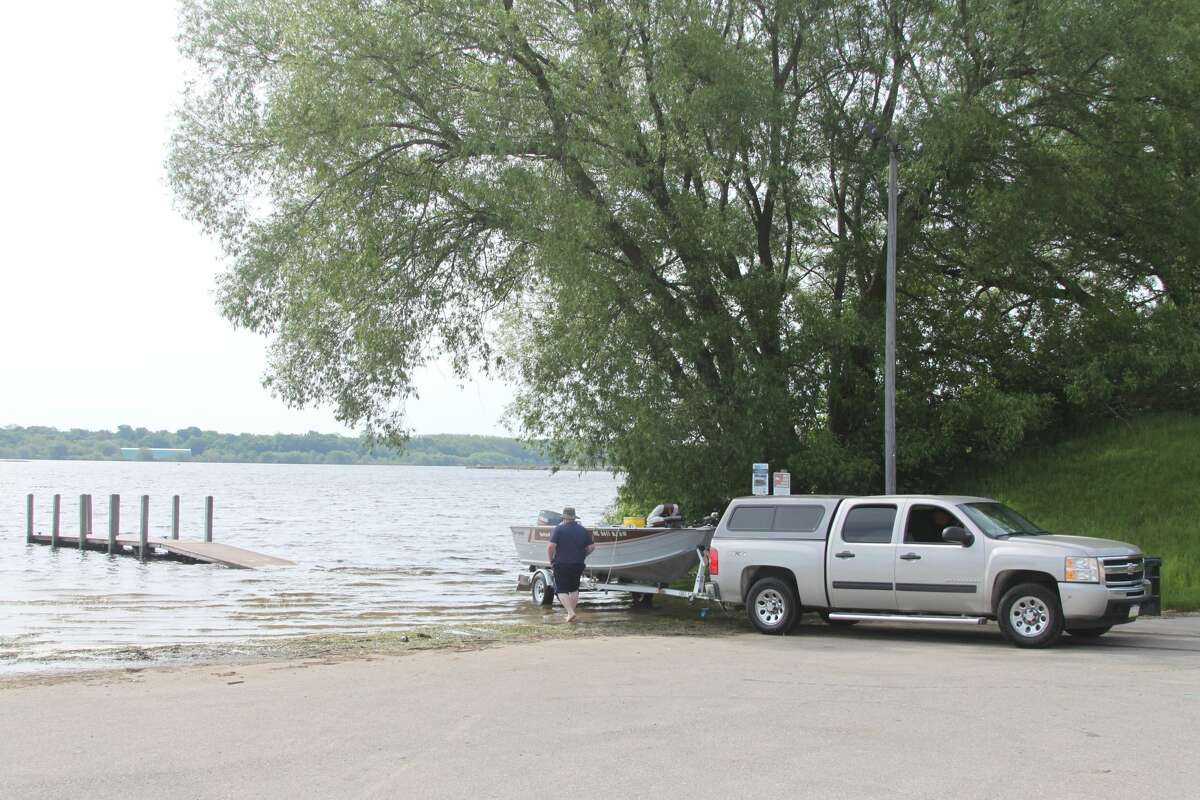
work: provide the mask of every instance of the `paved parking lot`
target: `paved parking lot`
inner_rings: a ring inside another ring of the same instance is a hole
[[[172,798],[533,797],[1092,798],[1103,797],[1196,798],[1200,792],[1200,617],[1142,620],[1094,642],[1065,641],[1053,650],[1021,651],[1004,643],[996,629],[924,629],[862,625],[847,631],[805,624],[795,636],[621,637],[552,641],[471,652],[446,651],[330,664],[299,663],[160,671],[67,684],[0,688],[0,771],[4,798]]]

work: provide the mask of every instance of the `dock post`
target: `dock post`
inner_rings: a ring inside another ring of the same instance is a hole
[[[141,500],[140,535],[139,542],[139,560],[145,562],[147,558],[149,515],[149,495],[142,495]]]
[[[212,543],[213,519],[214,500],[213,496],[206,496],[205,501],[205,510],[204,541]]]
[[[34,494],[27,494],[27,527],[26,544],[32,543],[34,532]]]
[[[81,552],[86,549],[88,524],[87,503],[88,496],[85,494],[81,494],[79,500],[79,549]]]
[[[174,541],[179,539],[180,523],[180,495],[173,495],[172,522],[172,533],[171,537]]]
[[[58,494],[53,495],[52,514],[51,544],[52,548],[57,548],[60,531],[60,522],[61,496]]]
[[[117,546],[117,538],[119,534],[120,502],[120,496],[117,494],[111,494],[109,504],[108,554],[113,556],[116,552]]]

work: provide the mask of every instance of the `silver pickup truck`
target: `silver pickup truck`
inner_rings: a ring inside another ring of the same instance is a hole
[[[784,634],[796,623],[802,610],[815,610],[831,624],[851,624],[865,620],[978,625],[996,619],[1004,635],[1017,647],[1051,646],[1064,632],[1079,637],[1099,637],[1113,626],[1134,621],[1150,593],[1139,548],[1113,540],[1050,534],[994,499],[959,496],[898,496],[852,497],[781,495],[737,498],[728,506],[715,532],[709,554],[709,574],[722,601],[745,604],[750,621],[763,633]]]

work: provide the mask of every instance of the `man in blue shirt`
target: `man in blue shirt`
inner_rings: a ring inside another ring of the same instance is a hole
[[[566,610],[568,624],[577,621],[576,608],[579,597],[580,579],[585,566],[585,559],[595,548],[591,533],[577,521],[574,507],[565,507],[562,513],[563,521],[553,529],[548,547],[548,557],[553,569],[556,594]]]

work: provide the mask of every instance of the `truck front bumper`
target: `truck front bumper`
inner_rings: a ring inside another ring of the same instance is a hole
[[[1059,594],[1067,627],[1096,627],[1116,625],[1131,622],[1137,619],[1137,612],[1132,611],[1134,606],[1140,606],[1150,600],[1150,583],[1145,581],[1141,590],[1132,593],[1128,588],[1111,589],[1099,584],[1090,584],[1059,582]]]

